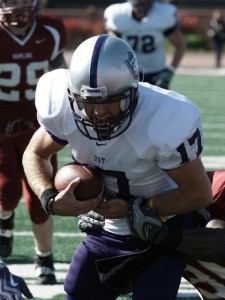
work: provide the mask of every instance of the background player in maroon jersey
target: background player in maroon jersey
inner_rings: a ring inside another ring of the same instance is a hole
[[[35,130],[39,127],[36,116],[36,110],[34,102],[36,85],[38,80],[42,74],[52,69],[66,66],[63,54],[66,43],[66,37],[64,25],[60,19],[40,14],[41,4],[39,0],[0,0],[0,38],[1,42],[0,49],[0,130],[0,257],[6,258],[12,254],[13,242],[14,212],[23,193],[26,204],[26,208],[30,216],[32,223],[35,240],[37,282],[40,284],[54,284],[55,280],[52,251],[52,220],[41,207],[40,202],[28,186],[23,170],[22,163],[22,157],[24,150]],[[56,167],[56,156],[53,159],[53,166]]]

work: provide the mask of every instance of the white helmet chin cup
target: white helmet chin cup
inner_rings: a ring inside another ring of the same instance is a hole
[[[83,42],[75,51],[72,57],[69,72],[69,96],[71,107],[75,120],[79,127],[86,117],[83,112],[84,105],[81,105],[82,102],[87,104],[95,102],[97,98],[99,103],[109,103],[115,101],[120,101],[121,115],[119,120],[111,121],[106,132],[114,133],[106,138],[106,134],[104,138],[110,139],[116,136],[115,132],[119,130],[123,124],[127,118],[131,118],[133,112],[137,101],[137,92],[139,80],[139,70],[136,56],[130,46],[122,40],[114,36],[105,34],[92,37]],[[94,123],[90,120],[86,121],[85,127],[90,126],[96,129],[96,120]],[[89,128],[85,128],[85,136],[88,129]],[[99,139],[93,136],[88,138]],[[98,125],[103,127],[103,124]]]

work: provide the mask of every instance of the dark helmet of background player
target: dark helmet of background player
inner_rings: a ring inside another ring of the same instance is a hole
[[[23,2],[18,1],[18,3],[16,4],[11,5],[7,0],[0,0],[0,22],[4,24],[6,26],[12,26],[18,28],[24,28],[24,27],[28,28],[32,26],[32,25],[37,19],[41,9],[41,4],[39,0],[34,0],[30,1],[30,4],[23,4]]]
[[[132,4],[134,16],[139,19],[140,19],[146,16],[154,1],[155,0],[128,0],[128,2]]]

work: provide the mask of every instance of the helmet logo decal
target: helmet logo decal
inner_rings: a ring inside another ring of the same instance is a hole
[[[99,56],[101,48],[104,42],[108,37],[108,35],[100,35],[96,42],[95,47],[94,45],[93,53],[90,66],[90,87],[95,88],[97,87],[97,71]]]
[[[128,68],[133,76],[136,81],[139,77],[139,74],[137,61],[133,52],[128,52],[128,58],[126,62],[128,67]]]

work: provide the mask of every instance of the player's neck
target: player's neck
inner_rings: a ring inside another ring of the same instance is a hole
[[[8,30],[18,37],[21,38],[22,38],[29,32],[30,28],[31,27],[18,28],[14,26],[5,26]]]
[[[148,14],[139,14],[133,11],[132,14],[133,18],[138,21],[140,21]]]

